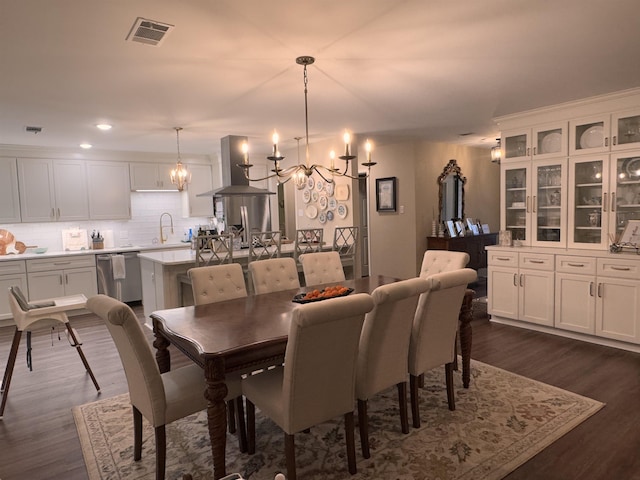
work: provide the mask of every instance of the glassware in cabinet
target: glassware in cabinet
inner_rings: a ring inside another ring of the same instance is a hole
[[[640,220],[640,150],[626,154],[612,155],[611,162],[611,171],[612,185],[611,202],[609,212],[609,231],[611,232],[610,241],[617,241],[617,237],[621,235],[629,220]]]
[[[606,248],[608,233],[607,223],[602,221],[606,212],[608,188],[608,157],[590,157],[580,159],[570,158],[570,173],[569,184],[572,188],[570,198],[569,233],[568,243],[570,247],[583,248]]]
[[[502,229],[511,231],[512,240],[527,243],[529,239],[528,230],[529,226],[530,199],[529,187],[530,177],[529,173],[530,169],[530,162],[526,162],[526,165],[511,166],[505,166],[502,171],[502,176],[503,200],[501,220]]]
[[[612,150],[619,150],[640,147],[640,109],[612,114]]]
[[[533,208],[532,217],[534,235],[532,245],[546,245],[550,243],[554,246],[564,246],[566,242],[565,226],[566,222],[566,199],[565,178],[566,160],[558,159],[554,161],[534,162],[534,194],[532,202]]]

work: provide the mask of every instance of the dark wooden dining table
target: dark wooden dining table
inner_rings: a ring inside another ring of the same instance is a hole
[[[299,304],[292,301],[296,294],[324,286],[316,286],[252,296],[210,304],[155,311],[151,315],[155,339],[153,344],[156,349],[156,360],[162,373],[170,370],[170,354],[168,348],[171,344],[204,369],[206,388],[204,394],[208,401],[207,415],[213,460],[214,478],[218,479],[226,475],[225,455],[226,447],[227,413],[225,399],[228,391],[224,380],[227,373],[244,372],[280,363],[284,360],[292,310]],[[370,293],[378,286],[398,281],[393,277],[373,276],[344,281],[339,284],[355,289],[355,293]],[[470,357],[470,342],[461,341],[464,373],[465,359]],[[470,340],[470,326],[468,333]]]

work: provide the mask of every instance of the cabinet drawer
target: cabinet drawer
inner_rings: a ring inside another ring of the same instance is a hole
[[[610,259],[608,258],[597,258],[597,274],[600,276],[605,276],[640,280],[640,261],[634,261],[629,259],[621,258]]]
[[[557,255],[555,263],[557,272],[583,274],[596,275],[596,258],[592,257],[569,256],[565,255]]]
[[[514,252],[490,251],[488,253],[488,265],[493,266],[501,266],[518,267],[518,253]]]
[[[27,260],[27,272],[37,272],[66,269],[70,268],[95,267],[95,255],[82,255],[80,256],[75,256],[57,257],[46,259],[39,259]]]
[[[24,261],[4,261],[0,263],[0,275],[10,275],[22,273],[25,273],[26,269]]]
[[[519,267],[522,268],[539,270],[552,271],[554,270],[554,255],[550,254],[530,253],[520,253],[519,258]]]

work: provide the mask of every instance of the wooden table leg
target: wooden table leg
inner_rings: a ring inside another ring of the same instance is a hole
[[[207,418],[213,459],[214,475],[214,479],[220,479],[226,475],[226,444],[227,414],[225,398],[227,395],[228,391],[225,381],[225,367],[223,359],[205,359],[205,377],[207,388],[205,392],[205,396],[208,401],[207,408]]]
[[[159,328],[156,323],[155,318],[153,321],[153,330],[155,338],[153,345],[156,349],[156,360],[161,374],[170,371],[171,367],[169,346],[170,342],[159,332]]]
[[[468,388],[470,381],[470,365],[472,341],[472,329],[470,323],[473,317],[472,310],[472,304],[475,293],[475,291],[471,289],[467,289],[465,293],[459,316],[459,333],[462,361],[462,378],[464,388]]]

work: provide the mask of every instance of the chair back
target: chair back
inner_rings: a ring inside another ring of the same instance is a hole
[[[325,283],[340,282],[345,281],[345,275],[339,254],[335,251],[310,253],[299,256],[299,260],[302,265],[306,286],[317,285]]]
[[[355,376],[358,345],[365,314],[373,308],[373,301],[369,294],[355,294],[349,296],[301,305],[294,309],[286,348],[283,377],[283,429],[287,432],[297,432],[344,414],[353,411],[355,399]]]
[[[477,272],[472,269],[466,268],[432,275],[425,279],[428,283],[428,290],[420,295],[412,327],[409,351],[409,373],[416,376],[421,374],[437,366],[453,362],[455,353],[455,343],[459,314],[467,285],[477,279]]]
[[[188,275],[191,281],[194,304],[197,305],[213,303],[247,296],[247,292],[242,267],[239,263],[228,263],[230,264],[215,265],[193,268],[188,270]]]
[[[470,258],[468,253],[464,252],[441,250],[427,250],[424,255],[419,276],[425,278],[431,275],[444,272],[465,268],[468,263]]]
[[[219,235],[199,235],[195,237],[195,263],[196,267],[232,263],[233,259],[233,234],[221,234]]]
[[[279,258],[281,255],[281,242],[282,234],[278,231],[259,231],[255,232],[251,232],[249,240],[249,251],[248,262],[258,261],[266,259]]]
[[[250,263],[248,267],[253,287],[254,294],[259,294],[268,293],[297,288],[301,287],[295,260],[290,257],[282,257],[255,261]]]
[[[25,331],[51,327],[68,323],[68,319],[64,311],[51,312],[45,309],[39,308],[29,303],[19,286],[11,286],[8,290],[8,303],[16,326],[19,331]],[[48,302],[52,306],[56,304],[52,302]]]
[[[165,425],[166,400],[164,387],[160,372],[150,345],[142,329],[141,323],[129,306],[113,298],[101,294],[90,297],[87,301],[86,308],[103,319],[112,337],[117,349],[126,375],[131,403],[154,425]]]
[[[429,285],[426,279],[413,278],[377,287],[371,294],[374,302],[374,309],[366,315],[360,339],[356,381],[356,397],[361,400],[367,400],[375,394],[401,382],[405,382],[407,377],[407,364],[410,336],[419,295],[427,291]]]
[[[341,258],[353,261],[355,259],[357,251],[358,233],[359,229],[355,226],[351,226],[347,227],[336,227],[334,231],[333,250],[338,252]]]
[[[297,229],[294,245],[294,257],[297,261],[300,255],[309,253],[320,252],[322,251],[323,243],[323,229]]]

